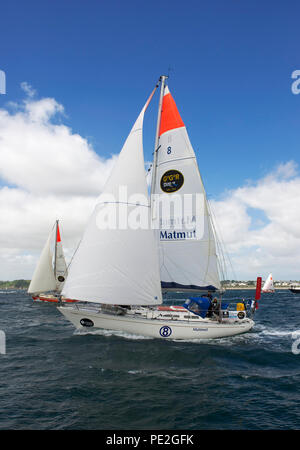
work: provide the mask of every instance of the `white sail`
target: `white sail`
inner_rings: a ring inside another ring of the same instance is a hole
[[[61,239],[59,225],[57,220],[56,233],[56,241],[55,243],[56,247],[54,265],[54,273],[56,280],[56,289],[59,293],[62,290],[65,280],[67,276],[67,267],[64,255]]]
[[[275,291],[273,281],[272,273],[270,273],[268,277],[263,286],[262,291],[263,292],[273,292]]]
[[[142,138],[142,133],[144,113],[153,93],[141,112],[126,141],[104,189],[98,200],[94,211],[89,221],[80,245],[69,268],[69,273],[62,292],[63,296],[73,299],[98,303],[125,305],[150,305],[162,303],[159,270],[158,250],[153,230],[149,227],[145,229],[133,229],[118,222],[114,230],[110,225],[106,228],[101,226],[99,217],[103,217],[106,208],[113,210],[116,206],[123,207],[122,222],[129,221],[131,214],[137,210],[137,204],[130,201],[130,196],[140,194],[146,201],[139,206],[150,220],[150,211],[144,165]],[[126,190],[126,199],[123,195]]]
[[[199,171],[194,151],[190,142],[187,131],[167,86],[164,93],[162,108],[156,166],[156,172],[153,193],[155,197],[162,194],[170,200],[180,198],[185,212],[182,216],[181,223],[177,211],[170,209],[169,218],[159,218],[159,234],[161,275],[162,289],[167,290],[182,290],[221,289],[217,260],[215,238],[208,209],[205,192]],[[153,204],[155,220],[158,216],[158,201],[154,200]],[[193,205],[186,208],[187,199],[193,197]],[[197,221],[198,230],[195,229]]]
[[[52,230],[44,247],[39,260],[28,289],[28,293],[40,293],[55,290],[56,288],[56,281],[54,275],[53,264],[52,266],[53,253],[51,250]]]

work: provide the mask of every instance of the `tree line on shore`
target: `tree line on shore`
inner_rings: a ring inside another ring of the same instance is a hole
[[[0,289],[27,289],[29,285],[30,281],[31,280],[18,279],[20,280],[6,281],[0,281]]]

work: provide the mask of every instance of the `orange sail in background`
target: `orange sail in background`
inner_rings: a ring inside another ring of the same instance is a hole
[[[165,93],[163,99],[161,116],[160,129],[159,136],[160,136],[167,131],[185,126],[181,117],[179,113],[175,102],[169,91],[168,87],[165,87]]]

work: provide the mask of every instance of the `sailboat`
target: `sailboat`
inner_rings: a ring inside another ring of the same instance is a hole
[[[59,296],[60,296],[67,274],[67,267],[63,250],[59,225],[59,221],[57,220],[52,228],[44,247],[34,273],[27,292],[32,295],[33,300],[52,302],[58,303],[60,300]],[[70,302],[70,299],[64,299],[64,301]]]
[[[216,295],[221,287],[216,250],[215,235],[206,197],[195,155],[184,124],[166,83],[167,76],[160,76],[160,91],[152,174],[151,195],[148,194],[143,153],[143,121],[145,112],[159,84],[155,88],[142,109],[127,138],[117,161],[89,219],[80,244],[72,260],[61,294],[63,298],[74,299],[77,303],[72,305],[60,304],[57,309],[78,329],[89,328],[106,329],[165,339],[183,339],[216,338],[236,335],[250,331],[254,324],[252,317],[254,309],[248,310],[247,305],[232,313],[220,298],[212,300],[212,295]],[[182,305],[163,305],[163,295],[175,293],[188,296]],[[163,203],[174,202],[168,210]],[[179,204],[183,205],[183,212],[176,209]]]
[[[270,273],[263,286],[262,291],[262,292],[267,293],[274,293],[275,291],[273,281],[272,273]]]

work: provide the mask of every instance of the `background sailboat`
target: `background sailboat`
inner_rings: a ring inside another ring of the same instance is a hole
[[[268,277],[263,286],[262,291],[262,292],[267,293],[273,293],[275,292],[275,288],[274,287],[272,273],[270,273]]]
[[[32,295],[35,300],[51,301],[58,302],[58,296],[61,292],[67,275],[67,268],[62,245],[59,225],[59,221],[57,220],[50,233],[42,252],[34,273],[27,292]],[[52,294],[47,295],[50,291]]]

